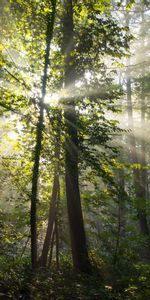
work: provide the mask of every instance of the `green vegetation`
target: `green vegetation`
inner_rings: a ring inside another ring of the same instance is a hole
[[[0,4],[1,17],[0,22],[1,33],[0,56],[0,138],[0,187],[1,195],[0,218],[0,299],[49,299],[146,300],[150,300],[150,249],[149,142],[149,79],[150,75],[149,64],[149,4],[145,1],[75,0],[58,1],[54,0],[2,0]]]

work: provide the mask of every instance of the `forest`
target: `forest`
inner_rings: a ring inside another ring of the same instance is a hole
[[[150,117],[150,4],[147,0],[0,0],[0,7],[0,170],[0,299],[5,300],[50,300],[150,300],[150,137],[149,133]]]

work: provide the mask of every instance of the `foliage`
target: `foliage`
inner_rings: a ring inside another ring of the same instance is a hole
[[[29,262],[27,258],[20,263],[16,259],[15,263],[9,264],[3,261],[3,268],[0,274],[0,295],[6,299],[37,299],[41,300],[50,299],[70,299],[70,297],[73,299],[100,299],[100,297],[104,300],[132,300],[136,299],[138,300],[149,299],[149,288],[150,270],[149,265],[140,263],[138,264],[133,264],[128,271],[126,267],[119,269],[115,269],[112,274],[101,260],[99,266],[100,270],[96,268],[93,272],[92,277],[81,273],[77,274],[72,270],[70,263],[65,261],[59,270],[56,268],[55,263],[52,267],[51,270],[42,268],[35,274],[31,273]],[[4,274],[4,264],[5,266],[5,277]],[[109,282],[108,279],[108,274],[109,272]]]
[[[31,190],[31,183],[37,123],[40,106],[40,94],[42,79],[43,61],[46,42],[45,37],[47,16],[51,10],[50,1],[42,1],[4,0],[0,3],[2,10],[1,26],[2,43],[0,47],[1,80],[2,86],[0,93],[0,112],[1,116],[0,133],[1,137],[0,154],[0,165],[1,169],[0,182],[2,205],[0,212],[0,255],[0,299],[59,299],[148,300],[150,296],[150,267],[144,260],[144,250],[148,243],[148,238],[139,232],[139,209],[145,210],[149,221],[149,199],[140,198],[138,199],[134,182],[135,172],[139,172],[141,179],[145,171],[149,181],[149,154],[147,150],[145,163],[141,162],[142,137],[145,137],[146,128],[140,134],[140,138],[136,138],[136,145],[139,161],[131,163],[129,159],[130,150],[127,143],[126,134],[133,136],[133,132],[123,130],[118,121],[118,114],[125,96],[125,83],[118,84],[118,65],[121,76],[126,76],[125,65],[119,62],[122,57],[129,59],[129,47],[132,37],[129,33],[127,26],[119,25],[117,19],[111,13],[112,6],[109,0],[103,1],[74,1],[74,46],[71,55],[76,76],[75,82],[66,91],[63,87],[64,75],[64,56],[62,49],[63,32],[62,27],[63,10],[62,1],[58,3],[53,42],[51,46],[50,67],[48,71],[48,92],[44,106],[44,122],[42,146],[40,161],[40,174],[38,190],[37,209],[38,241],[40,254],[47,224],[49,206],[51,198],[55,166],[59,164],[60,190],[60,198],[58,218],[59,226],[60,252],[60,267],[56,267],[55,257],[53,257],[51,268],[40,268],[34,275],[31,270],[30,253],[29,217]],[[64,113],[68,103],[68,96],[75,107],[77,119],[80,185],[82,204],[90,258],[93,268],[93,275],[87,275],[77,272],[72,269],[65,187],[65,149],[66,131]],[[137,65],[129,66],[133,101],[133,110],[135,104],[135,113],[139,115],[139,102],[141,108],[143,103],[147,123],[149,116],[149,70],[141,67],[137,56]],[[145,42],[146,59],[148,59],[148,42],[149,24],[146,20],[141,30],[137,29]],[[126,14],[135,3],[131,0],[123,10]],[[59,160],[56,156],[56,148],[59,149]],[[123,128],[127,120],[123,115]],[[116,4],[121,10],[121,2]],[[144,148],[148,149],[149,141]],[[124,146],[120,152],[120,144]],[[54,240],[54,255],[56,250]]]

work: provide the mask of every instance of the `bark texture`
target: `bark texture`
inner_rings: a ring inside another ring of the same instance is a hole
[[[49,213],[48,224],[45,238],[43,246],[42,254],[40,260],[40,265],[42,266],[46,266],[47,262],[48,254],[51,244],[53,232],[54,230],[55,225],[56,227],[55,221],[56,223],[56,203],[58,192],[59,180],[58,175],[55,175],[54,178],[53,189],[52,193],[52,197],[50,205]]]
[[[86,239],[84,227],[80,196],[79,188],[78,169],[78,132],[77,117],[75,107],[75,100],[72,94],[74,88],[76,75],[74,65],[73,59],[71,55],[74,48],[73,41],[74,36],[73,27],[74,29],[73,20],[73,13],[72,0],[65,0],[64,3],[63,35],[63,49],[65,64],[64,70],[65,84],[66,93],[68,93],[68,97],[65,100],[65,114],[64,112],[65,120],[66,131],[65,150],[65,169],[66,191],[68,212],[71,240],[73,262],[75,269],[84,272],[89,273],[91,269],[88,254],[86,243]]]
[[[44,61],[44,66],[42,82],[41,93],[39,117],[38,119],[36,137],[36,142],[34,154],[34,162],[32,180],[31,202],[30,222],[31,230],[31,253],[32,269],[35,269],[37,265],[37,224],[36,220],[37,200],[38,185],[39,171],[40,156],[41,152],[44,121],[44,99],[46,94],[47,78],[47,74],[49,62],[50,46],[52,38],[53,32],[54,22],[55,16],[56,0],[51,0],[52,9],[52,13],[48,16],[47,23],[46,44],[45,56]]]

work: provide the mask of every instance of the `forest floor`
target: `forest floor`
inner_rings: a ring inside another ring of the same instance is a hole
[[[70,265],[66,263],[58,269],[54,264],[51,269],[41,268],[34,275],[32,272],[29,263],[20,263],[18,262],[13,265],[9,264],[3,264],[3,269],[0,273],[0,299],[5,300],[18,300],[16,299],[28,300],[32,299],[39,300],[76,300],[74,299],[87,300],[150,300],[150,265],[140,263],[133,266],[126,265],[126,268],[122,269],[117,268],[114,270],[110,271],[108,267],[95,268],[92,275],[87,275],[79,273],[75,273]]]

